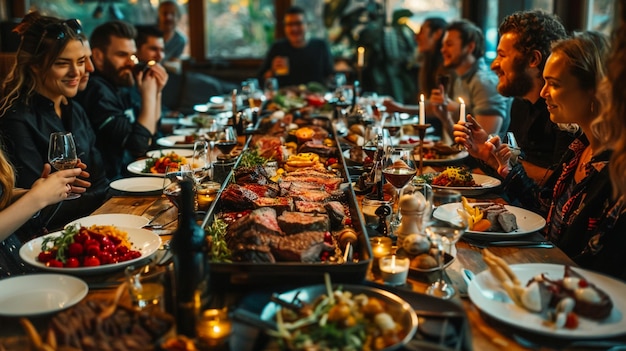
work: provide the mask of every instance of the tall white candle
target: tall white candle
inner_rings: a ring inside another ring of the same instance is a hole
[[[466,121],[465,104],[463,99],[461,98],[459,98],[460,104],[460,111],[459,122],[464,122]]]
[[[424,94],[420,94],[419,114],[419,124],[424,125],[425,123],[425,101]]]
[[[358,47],[357,52],[358,53],[357,58],[357,66],[359,67],[363,67],[364,65],[364,56],[365,48],[363,47]]]

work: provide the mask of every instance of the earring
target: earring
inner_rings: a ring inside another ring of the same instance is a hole
[[[592,115],[595,114],[595,106],[594,101],[591,101],[591,113]]]

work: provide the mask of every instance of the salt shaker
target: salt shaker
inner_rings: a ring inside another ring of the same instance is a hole
[[[405,237],[410,234],[420,234],[424,232],[423,223],[430,218],[430,210],[432,206],[432,191],[427,184],[420,184],[424,193],[416,190],[411,193],[410,190],[402,194],[399,201],[400,210],[402,217],[401,222],[396,231],[398,247],[402,247],[402,243]]]

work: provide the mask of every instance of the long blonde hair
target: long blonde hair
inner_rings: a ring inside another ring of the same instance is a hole
[[[613,33],[612,49],[607,60],[607,78],[602,84],[598,98],[604,102],[600,118],[594,125],[594,132],[613,152],[609,164],[610,175],[613,187],[614,197],[626,196],[626,139],[624,135],[626,131],[626,68],[624,64],[626,60],[626,0],[621,0],[621,22]]]
[[[15,177],[14,172],[12,166],[6,157],[4,151],[0,148],[0,210],[6,208],[10,203],[12,198],[12,194],[15,182]]]

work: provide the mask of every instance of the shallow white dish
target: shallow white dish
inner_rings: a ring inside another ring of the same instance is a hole
[[[141,228],[149,222],[149,219],[141,216],[126,214],[118,213],[120,214],[103,214],[93,215],[81,218],[71,222],[70,224],[78,223],[82,226],[88,227],[94,225],[112,225],[122,227],[137,228]],[[154,178],[148,178],[151,179],[156,179]]]
[[[481,232],[468,230],[464,235],[482,239],[503,239],[521,236],[541,230],[545,226],[546,222],[544,218],[534,212],[521,208],[508,205],[504,207],[515,215],[518,227],[515,231],[509,232]],[[460,216],[456,210],[462,208],[462,203],[450,203],[439,206],[433,213],[433,217],[439,220],[455,223],[460,222]],[[485,204],[483,203],[477,203],[472,205]]]
[[[143,172],[145,168],[147,159],[141,159],[135,161],[131,163],[127,166],[127,170],[131,173],[144,176],[151,177],[163,177],[165,173],[161,173]],[[161,189],[162,187],[163,183],[162,185],[161,183]]]
[[[152,158],[158,158],[164,155],[169,154],[173,152],[183,157],[192,157],[193,155],[193,150],[189,149],[186,149],[168,148],[166,149],[152,150],[147,152],[145,156]]]
[[[544,318],[539,314],[531,312],[516,305],[512,302],[500,302],[487,298],[483,291],[490,291],[503,290],[500,284],[492,275],[489,269],[480,273],[471,281],[468,291],[470,299],[480,310],[499,321],[524,330],[548,336],[572,339],[605,338],[620,335],[626,333],[626,317],[624,313],[626,309],[626,299],[622,298],[626,288],[626,283],[601,274],[579,268],[572,268],[587,280],[606,292],[611,298],[614,305],[611,314],[604,321],[595,321],[585,318],[579,318],[579,326],[575,329],[568,329],[564,328],[556,329],[543,325]],[[564,265],[548,264],[517,264],[510,266],[523,285],[534,276],[543,273],[547,273],[551,279],[559,279],[563,277],[564,271]]]
[[[86,275],[98,274],[122,269],[122,268],[150,257],[158,250],[161,245],[161,240],[159,236],[151,231],[139,228],[119,227],[116,228],[127,232],[129,240],[132,244],[132,249],[141,252],[142,256],[128,261],[92,267],[62,268],[54,267],[48,267],[37,260],[38,255],[41,251],[42,243],[45,238],[50,236],[54,237],[59,236],[62,232],[57,232],[36,238],[24,244],[20,249],[19,253],[21,258],[27,263],[38,268],[45,270],[69,274]]]
[[[424,159],[423,164],[428,165],[444,164],[452,161],[456,161],[464,159],[468,157],[469,153],[465,150],[461,150],[460,152],[440,158],[436,159]],[[414,154],[414,158],[418,163],[420,159],[420,155],[417,151]]]
[[[190,143],[184,143],[185,139],[185,135],[170,135],[172,136],[168,136],[157,139],[156,143],[161,146],[168,147],[189,148],[193,148],[193,143],[189,144]]]
[[[477,186],[473,187],[460,187],[448,186],[432,185],[433,188],[446,189],[450,189],[459,191],[463,195],[468,196],[472,196],[479,195],[485,193],[494,188],[500,186],[501,182],[499,179],[485,175],[472,173],[473,178]]]
[[[147,192],[160,191],[171,182],[169,179],[156,178],[155,176],[164,176],[161,174],[150,174],[150,177],[133,177],[120,179],[113,182],[110,185],[111,188],[119,191],[135,193],[142,193]]]
[[[61,274],[33,274],[29,275],[19,276],[0,280],[0,315],[5,316],[31,316],[49,313],[59,311],[74,305],[82,300],[86,295],[88,291],[88,285],[82,280],[72,276]]]

